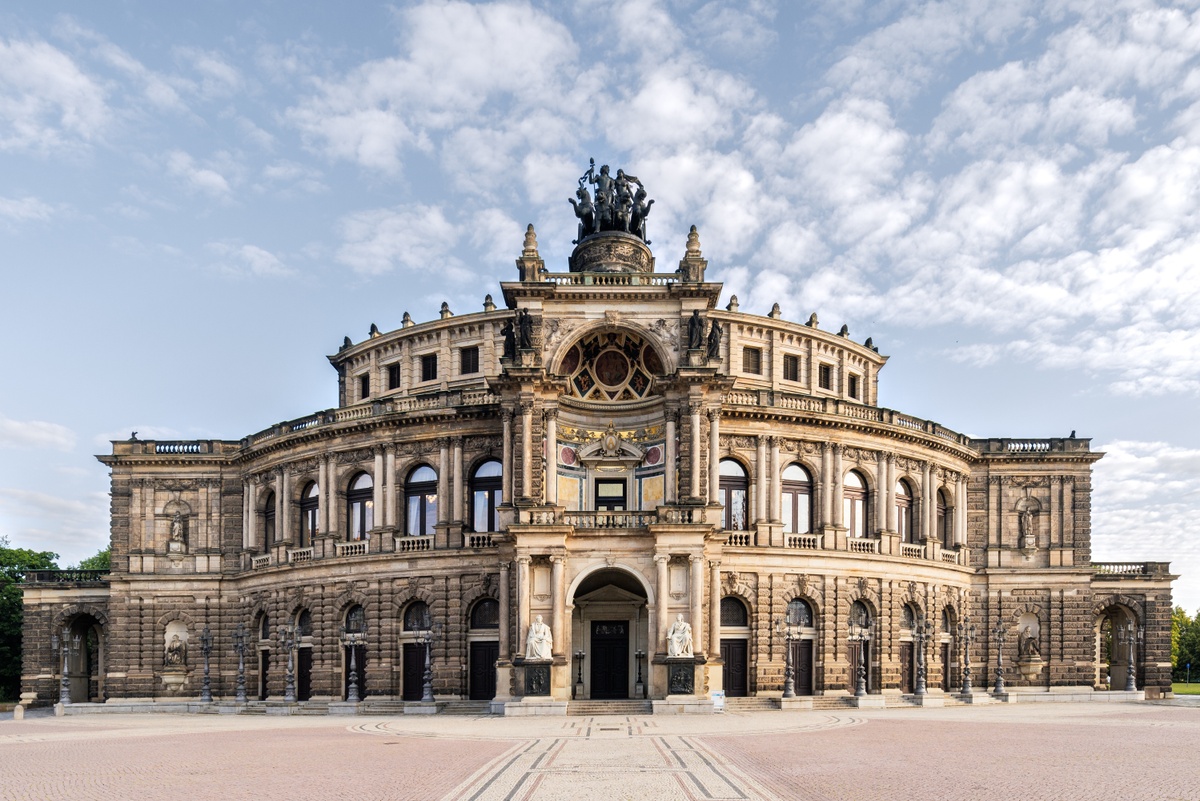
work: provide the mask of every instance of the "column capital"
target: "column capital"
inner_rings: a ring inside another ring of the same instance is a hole
[[[445,436],[441,437],[438,437],[436,441],[439,450],[445,450],[449,448],[450,442],[450,438]]]
[[[513,418],[514,414],[513,410],[505,408],[501,410],[501,416],[502,422],[507,424],[511,422]]]
[[[656,564],[667,564],[670,560],[670,554],[655,554],[653,558]]]
[[[535,405],[532,400],[521,400],[518,404],[519,411],[522,415],[531,414]]]
[[[547,421],[556,420],[558,413],[558,409],[555,405],[551,407],[545,407],[543,410],[544,417]]]
[[[688,556],[689,563],[695,564],[696,563],[703,563],[704,559],[703,555],[692,554]]]
[[[707,415],[710,421],[715,422],[719,421],[721,414],[720,408],[712,408],[707,410]]]
[[[515,557],[514,561],[519,565],[528,565],[532,562],[532,557],[528,555],[520,555]]]
[[[711,570],[719,570],[722,561],[718,560],[708,559],[708,565]]]
[[[456,449],[462,449],[465,437],[461,435],[456,435],[452,438],[453,440],[453,444]]]
[[[501,573],[507,573],[510,569],[511,563],[507,561],[499,562],[499,569]]]
[[[557,564],[565,566],[567,559],[566,555],[562,554],[551,554],[549,557],[549,561],[553,564]]]

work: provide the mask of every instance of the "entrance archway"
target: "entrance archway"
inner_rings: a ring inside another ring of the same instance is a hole
[[[1122,604],[1113,604],[1101,610],[1094,623],[1096,676],[1095,687],[1099,689],[1125,690],[1128,676],[1131,650],[1135,674],[1136,687],[1144,687],[1140,662],[1140,645],[1136,638],[1139,622],[1135,612]]]
[[[583,653],[582,663],[576,664],[572,679],[575,697],[583,699],[625,699],[646,697],[648,636],[649,628],[648,591],[640,578],[621,568],[603,568],[584,577],[578,584],[573,595],[571,639],[574,651]]]
[[[83,703],[104,700],[104,671],[105,648],[103,624],[90,614],[79,614],[68,621],[59,634],[72,644],[78,639],[78,649],[72,648],[66,660],[66,674],[68,682],[70,703]],[[63,667],[61,663],[62,656],[61,651],[57,657],[60,661],[59,670]]]

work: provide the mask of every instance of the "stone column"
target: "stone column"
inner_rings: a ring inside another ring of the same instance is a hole
[[[453,464],[451,490],[453,497],[452,507],[454,521],[463,521],[463,437],[454,437],[453,448]]]
[[[385,482],[386,478],[384,471],[384,454],[382,448],[377,447],[374,454],[373,477],[373,514],[372,527],[378,527],[384,523]]]
[[[956,545],[963,545],[966,541],[967,480],[965,476],[960,476],[956,483],[954,519],[953,524],[953,540]]]
[[[276,472],[275,483],[275,528],[276,541],[283,541],[287,539],[287,529],[286,522],[287,506],[285,502],[285,496],[287,489],[287,477],[285,469],[281,468]]]
[[[719,499],[719,466],[720,458],[719,443],[720,409],[714,409],[707,412],[710,421],[709,452],[709,476],[708,499],[709,503],[716,503]]]
[[[676,461],[677,457],[676,432],[676,414],[674,410],[668,409],[665,416],[666,420],[665,446],[664,450],[665,456],[665,484],[664,499],[667,504],[671,504],[677,502],[677,490]]]
[[[544,458],[544,497],[547,505],[557,506],[557,477],[556,470],[557,458],[556,427],[557,409],[548,409],[545,413],[546,444]]]
[[[690,555],[689,559],[691,570],[690,590],[691,622],[693,641],[693,651],[698,656],[704,653],[704,637],[703,598],[704,588],[703,583],[704,561],[703,555]]]
[[[243,547],[252,550],[255,546],[257,494],[257,486],[249,476],[244,483],[244,493],[246,512],[244,517],[243,532]]]
[[[782,521],[781,505],[782,485],[782,469],[780,461],[780,439],[776,437],[769,437],[768,441],[770,449],[770,477],[768,499],[768,518],[773,521]]]
[[[720,560],[709,560],[709,590],[710,594],[709,615],[709,634],[708,638],[710,655],[715,657],[720,651],[720,607],[721,601]]]
[[[532,415],[533,404],[529,402],[522,402],[520,407],[521,413],[521,436],[522,458],[521,496],[527,498],[532,495]]]
[[[326,469],[326,487],[321,488],[323,495],[321,507],[325,509],[325,518],[326,526],[324,533],[335,536],[338,521],[337,512],[337,493],[336,489],[337,475],[336,465],[331,456],[325,458]]]
[[[515,494],[512,482],[512,473],[511,469],[512,461],[512,411],[502,410],[501,415],[503,427],[502,442],[502,501],[511,503]]]
[[[935,479],[935,474],[931,464],[927,461],[923,464],[922,477],[922,497],[920,513],[920,529],[913,541],[919,541],[923,538],[931,537],[934,531],[934,527],[931,521],[934,519],[932,515],[935,511],[934,499],[935,495],[934,483]]]
[[[449,443],[445,437],[438,440],[439,450],[439,463],[437,488],[438,504],[438,525],[447,522],[449,510],[447,509],[449,496],[448,482],[449,466]]]
[[[890,489],[890,494],[894,495],[896,485],[898,480],[896,458],[894,454],[888,454],[887,459],[887,474],[884,486]],[[886,516],[886,530],[894,532],[898,530],[898,514],[894,498],[893,496],[890,503],[885,501],[882,505]]]
[[[394,528],[397,524],[396,510],[398,499],[398,490],[396,484],[396,461],[395,446],[390,444],[385,447],[385,477],[386,481],[385,500],[385,525]]]
[[[757,439],[756,489],[755,520],[769,520],[769,514],[767,510],[768,480],[769,471],[766,463],[767,455],[767,438],[760,435]]]
[[[511,640],[509,630],[509,622],[511,610],[509,579],[509,562],[502,562],[499,566],[499,625],[498,629],[499,647],[499,657],[502,661],[511,659]]]
[[[530,556],[518,556],[516,560],[517,566],[517,643],[516,652],[524,656],[524,638],[529,624],[530,616]]]
[[[551,625],[553,652],[561,655],[564,642],[563,624],[564,594],[564,565],[565,557],[558,555],[550,556],[551,564],[551,581],[552,603]]]
[[[692,498],[698,498],[700,494],[700,443],[701,439],[700,422],[700,409],[698,405],[691,405],[690,410],[691,440],[691,472],[690,489]]]
[[[876,479],[877,485],[880,489],[889,486],[888,473],[888,455],[883,451],[879,451],[876,469]],[[877,503],[875,512],[876,526],[879,530],[890,530],[888,522],[888,505],[885,503]]]
[[[669,586],[668,568],[669,556],[665,554],[656,554],[654,558],[656,570],[656,582],[655,625],[653,629],[656,639],[653,650],[647,649],[649,653],[657,653],[666,650],[665,642],[667,629]]]
[[[822,445],[821,475],[819,479],[821,520],[821,525],[833,525],[832,507],[833,503],[833,490],[832,445],[827,442]]]
[[[835,525],[840,527],[846,525],[843,516],[843,497],[842,493],[843,481],[842,448],[841,444],[834,444],[832,448],[832,492],[833,520]]]

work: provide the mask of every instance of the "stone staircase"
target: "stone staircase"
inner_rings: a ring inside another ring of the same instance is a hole
[[[646,700],[628,699],[630,700],[573,700],[568,703],[567,714],[579,716],[611,715],[624,716],[653,714],[652,701]]]
[[[778,700],[771,697],[734,697],[725,699],[725,708],[727,712],[742,713],[770,711],[777,711],[780,707]]]

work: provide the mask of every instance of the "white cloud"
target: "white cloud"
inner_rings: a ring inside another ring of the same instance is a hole
[[[98,138],[110,122],[111,114],[103,87],[61,51],[42,41],[0,40],[0,150],[50,152],[81,147]]]
[[[20,198],[9,198],[0,196],[0,220],[7,220],[14,223],[37,221],[45,221],[50,219],[54,210],[51,206],[40,200],[31,196]]]
[[[90,493],[76,498],[64,497],[41,492],[12,488],[0,488],[0,515],[9,522],[10,546],[52,551],[60,554],[63,558],[60,564],[74,562],[103,548],[108,544],[108,522],[109,500],[107,493]]]
[[[49,449],[61,451],[70,451],[75,446],[75,434],[71,429],[59,424],[42,421],[18,421],[0,415],[0,448],[41,449]]]
[[[198,165],[188,153],[176,149],[168,154],[166,160],[166,166],[169,174],[180,179],[190,188],[212,196],[223,197],[228,195],[232,189],[225,177],[215,170],[208,167]]]
[[[206,246],[219,257],[218,269],[228,273],[240,275],[249,275],[257,277],[282,276],[293,275],[294,271],[285,264],[276,256],[270,252],[254,245],[235,242],[212,242]]]
[[[397,268],[456,274],[462,269],[451,254],[459,238],[459,229],[447,219],[441,208],[420,204],[413,204],[389,209],[366,210],[349,215],[341,220],[339,228],[343,243],[337,250],[337,259],[362,274],[382,274]]]

